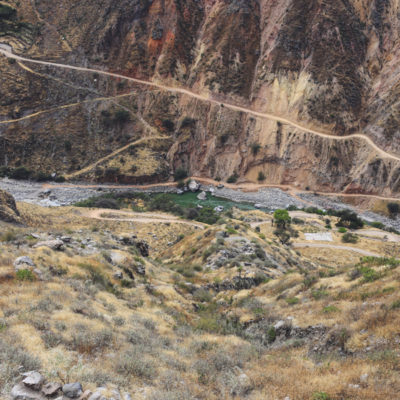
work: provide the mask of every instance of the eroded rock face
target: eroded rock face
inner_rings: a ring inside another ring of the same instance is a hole
[[[51,60],[58,59],[64,63],[109,70],[146,80],[157,80],[171,86],[181,86],[221,101],[232,103],[294,121],[307,128],[338,136],[360,132],[372,139],[377,146],[393,154],[400,153],[400,111],[397,106],[398,93],[396,84],[400,77],[400,45],[398,25],[399,6],[397,1],[359,0],[322,2],[315,0],[234,0],[118,1],[106,0],[100,10],[95,0],[79,1],[81,19],[73,19],[74,0],[41,1],[34,13],[29,0],[22,0],[10,19],[39,25],[41,15],[55,30],[31,30],[22,36],[10,30],[2,41],[13,43],[14,51]],[[190,174],[226,179],[234,173],[256,183],[259,171],[266,175],[265,183],[296,184],[318,190],[394,194],[400,192],[400,162],[383,157],[360,137],[339,141],[305,132],[293,126],[230,109],[221,105],[166,91],[156,92],[141,87],[139,95],[129,99],[131,117],[102,102],[85,103],[76,108],[50,111],[24,121],[23,128],[17,124],[0,125],[0,163],[15,166],[22,160],[30,169],[67,174],[90,165],[117,150],[117,155],[81,172],[79,178],[108,182],[139,183],[166,180],[175,169],[184,167]],[[17,119],[24,114],[56,108],[69,102],[69,98],[94,96],[93,90],[107,96],[138,89],[133,83],[112,81],[99,75],[91,78],[85,73],[74,72],[74,84],[91,90],[68,88],[56,81],[26,72],[2,59],[0,68],[5,96],[0,113],[1,119]],[[164,137],[128,146],[150,133],[155,137]],[[60,76],[65,70],[49,68],[51,75]],[[57,34],[61,30],[69,40],[61,42]],[[252,144],[260,144],[258,151],[252,151]]]
[[[0,190],[0,220],[5,222],[14,223],[21,223],[20,215],[18,210],[14,199],[12,195],[5,191]]]

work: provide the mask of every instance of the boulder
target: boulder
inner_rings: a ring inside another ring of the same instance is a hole
[[[51,397],[56,395],[60,392],[62,387],[61,384],[57,383],[49,382],[42,387],[42,393],[47,396]]]
[[[34,248],[45,247],[47,247],[53,250],[62,250],[63,248],[64,243],[62,240],[58,239],[54,239],[54,240],[43,241],[38,243],[34,246]]]
[[[203,201],[207,199],[207,197],[206,192],[202,191],[197,197],[197,199]]]
[[[194,180],[191,180],[188,186],[189,190],[194,193],[195,192],[196,192],[200,189],[200,185]]]
[[[114,279],[122,280],[123,278],[123,273],[120,271],[116,272],[113,275]]]
[[[44,378],[39,372],[35,371],[29,371],[31,372],[23,373],[22,376],[24,377],[23,381],[22,381],[24,385],[32,389],[37,391],[40,390],[44,382]]]
[[[109,255],[110,262],[114,265],[118,265],[125,264],[127,260],[127,255],[119,251],[111,251]]]
[[[89,400],[99,400],[101,399],[103,395],[103,391],[96,390],[93,394],[92,393],[88,399]]]
[[[139,264],[135,266],[136,272],[140,275],[144,276],[146,274],[146,270],[144,265],[143,264]]]
[[[28,387],[23,383],[21,382],[13,387],[11,391],[11,397],[15,400],[46,400],[46,398],[43,394]]]
[[[79,400],[87,400],[91,397],[92,393],[90,390],[85,390],[85,392],[83,392],[83,393],[79,398]]]
[[[70,384],[66,384],[62,387],[62,391],[65,397],[66,396],[67,398],[74,399],[79,398],[83,393],[82,386],[80,383],[68,383]]]
[[[22,257],[18,257],[14,262],[14,266],[16,271],[23,269],[35,268],[35,265],[33,261],[30,257],[26,256],[20,256]]]
[[[21,223],[19,211],[16,206],[16,203],[12,195],[5,191],[0,190],[0,220],[5,222],[14,223]]]

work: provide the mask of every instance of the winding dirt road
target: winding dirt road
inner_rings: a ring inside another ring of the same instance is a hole
[[[182,220],[177,217],[172,216],[167,214],[151,213],[138,213],[126,211],[107,209],[96,209],[83,213],[82,216],[93,219],[109,221],[120,222],[154,223],[160,223],[179,224],[191,226],[201,229],[205,229],[206,225],[198,222],[194,222],[190,221]]]
[[[319,131],[307,127],[283,117],[277,116],[273,114],[260,112],[244,107],[239,106],[226,102],[222,102],[206,96],[195,93],[187,89],[168,86],[160,83],[147,81],[101,70],[51,62],[36,60],[23,57],[17,55],[0,46],[0,53],[9,58],[25,62],[85,72],[95,73],[126,80],[142,85],[150,87],[155,87],[159,89],[173,93],[183,94],[200,100],[215,104],[222,105],[229,109],[249,114],[258,117],[279,122],[285,124],[289,125],[305,132],[309,133],[332,140],[342,141],[350,139],[360,139],[366,142],[383,158],[391,159],[396,161],[400,161],[400,157],[394,154],[387,152],[380,148],[368,137],[361,133],[357,133],[344,136],[336,136],[328,132]]]
[[[342,250],[355,252],[368,257],[380,257],[382,256],[362,249],[352,247],[337,245],[324,244],[314,243],[292,243],[293,248],[320,248],[327,249]]]
[[[90,171],[91,170],[101,163],[108,160],[112,158],[131,147],[132,146],[148,141],[155,139],[162,140],[166,140],[170,139],[170,137],[162,136],[149,136],[140,139],[136,141],[128,143],[128,144],[118,149],[111,153],[106,156],[99,159],[94,163],[82,169],[71,174],[64,176],[68,179],[69,179],[73,178]]]

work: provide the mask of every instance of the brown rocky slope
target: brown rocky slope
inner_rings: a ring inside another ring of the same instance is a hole
[[[191,89],[195,92],[295,121],[303,126],[339,136],[362,132],[382,149],[394,155],[400,154],[397,96],[399,38],[398,21],[399,4],[393,0],[357,0],[331,2],[320,0],[251,0],[150,0],[126,1],[62,0],[56,4],[47,0],[35,1],[1,2],[1,42],[11,44],[15,52],[28,57],[117,72],[125,75]],[[14,120],[41,111],[47,111],[21,121],[1,124],[0,162],[14,167],[23,164],[32,169],[67,174],[96,163],[93,169],[76,177],[104,181],[140,182],[166,180],[171,172],[181,167],[193,174],[225,179],[234,174],[255,182],[262,171],[268,183],[288,183],[319,190],[396,194],[400,191],[399,161],[383,157],[360,138],[337,141],[333,138],[319,137],[288,125],[242,113],[184,95],[146,88],[126,81],[96,74],[11,62],[1,57],[1,117],[3,121]],[[169,137],[170,139],[143,141],[130,147],[142,137]],[[97,161],[118,150],[115,157]],[[97,100],[123,94],[128,96]]]

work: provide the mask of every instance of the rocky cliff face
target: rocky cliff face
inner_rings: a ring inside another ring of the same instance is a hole
[[[56,3],[48,0],[5,2],[0,11],[0,42],[12,44],[14,51],[30,57],[117,72],[124,75],[186,88],[203,95],[295,121],[301,126],[338,136],[361,132],[387,153],[400,156],[399,109],[398,105],[400,6],[396,0],[278,0],[101,0],[61,0]],[[318,136],[287,124],[251,115],[187,96],[148,88],[98,74],[9,62],[1,57],[1,120],[13,120],[44,111],[34,117],[0,125],[0,163],[14,166],[25,164],[32,169],[67,174],[84,169],[78,177],[106,181],[136,182],[164,180],[179,166],[191,173],[224,179],[235,173],[255,182],[260,171],[266,176],[265,183],[289,183],[313,189],[397,194],[400,190],[400,161],[384,157],[360,137],[343,140]],[[136,143],[147,136],[155,139]]]

